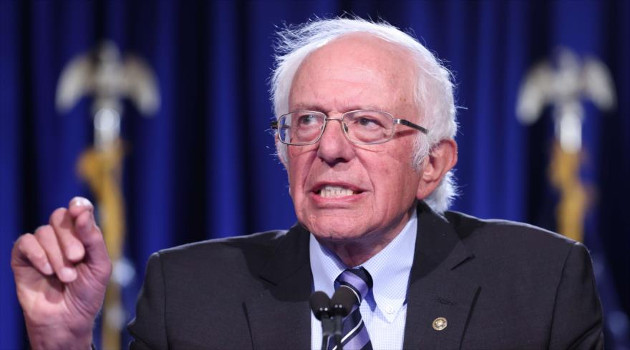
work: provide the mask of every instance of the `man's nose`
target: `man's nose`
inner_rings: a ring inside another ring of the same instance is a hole
[[[351,142],[346,137],[342,129],[344,126],[340,118],[328,118],[327,121],[326,126],[320,139],[318,145],[318,156],[329,164],[340,162],[345,162],[350,160],[354,155],[354,148]]]

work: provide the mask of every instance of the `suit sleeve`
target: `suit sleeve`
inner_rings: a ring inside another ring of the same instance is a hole
[[[556,297],[549,343],[549,349],[603,349],[603,323],[601,307],[595,284],[591,260],[590,256],[585,247],[579,243],[574,243],[571,248],[566,259],[559,284],[556,293]]]
[[[167,349],[168,347],[166,332],[165,313],[165,287],[161,261],[159,253],[154,253],[149,259],[142,289],[141,289],[136,306],[136,318],[130,322],[128,329],[133,338],[129,348],[133,350],[156,349]]]

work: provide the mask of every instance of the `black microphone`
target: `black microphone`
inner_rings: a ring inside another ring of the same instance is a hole
[[[344,317],[348,315],[352,309],[353,306],[357,300],[355,295],[348,287],[342,286],[335,291],[332,298],[331,303],[333,315],[338,316]]]
[[[313,313],[316,318],[321,321],[322,327],[322,345],[321,349],[326,350],[328,341],[333,334],[335,327],[332,317],[332,312],[331,308],[330,299],[326,293],[322,291],[316,291],[311,294],[309,302],[310,302],[310,306]]]
[[[323,316],[327,318],[331,316],[330,299],[326,293],[322,291],[315,291],[310,297],[310,306],[313,313],[315,317],[319,320],[321,320]]]
[[[334,329],[333,333],[335,341],[337,345],[337,350],[343,350],[342,340],[343,332],[343,318],[349,314],[357,299],[354,293],[347,287],[341,286],[334,293],[331,301],[333,324],[334,322]]]

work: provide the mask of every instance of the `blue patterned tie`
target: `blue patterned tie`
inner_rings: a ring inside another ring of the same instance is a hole
[[[350,312],[343,320],[343,329],[342,346],[344,350],[353,350],[357,349],[366,350],[372,350],[372,345],[367,330],[362,319],[359,306],[362,300],[366,297],[373,285],[372,279],[368,272],[362,267],[354,269],[348,269],[341,273],[335,281],[335,288],[349,288],[357,298]],[[337,348],[333,341],[329,341],[328,350],[336,350]]]

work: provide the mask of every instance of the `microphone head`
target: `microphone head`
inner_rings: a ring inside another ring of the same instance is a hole
[[[316,291],[310,295],[310,306],[313,313],[318,320],[321,320],[322,317],[330,317],[331,315],[330,303],[330,299],[326,293],[322,291]]]
[[[335,315],[338,315],[343,317],[347,316],[352,309],[353,306],[357,301],[355,294],[347,287],[339,287],[333,295],[331,303],[332,305],[332,310]]]

